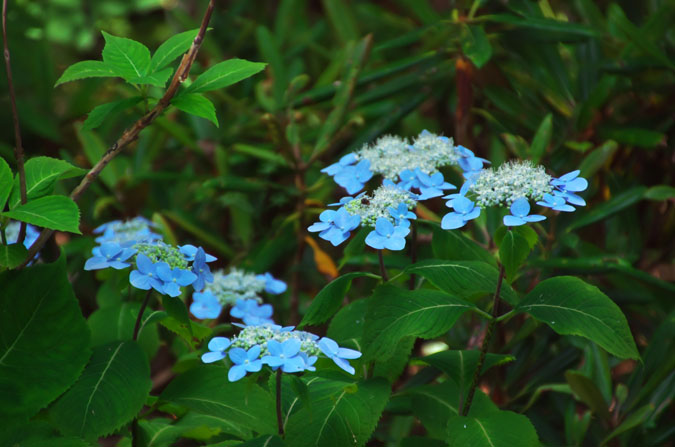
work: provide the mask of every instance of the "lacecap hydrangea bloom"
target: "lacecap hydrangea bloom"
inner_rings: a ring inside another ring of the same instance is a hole
[[[165,243],[158,234],[152,232],[152,223],[146,219],[138,217],[127,221],[115,221],[107,223],[94,230],[94,232],[103,234],[95,239],[100,244],[92,250],[93,256],[86,261],[84,270],[95,270],[110,268],[119,270],[134,266],[129,276],[130,285],[143,290],[154,289],[160,293],[174,297],[181,295],[181,287],[192,285],[195,290],[202,290],[213,278],[207,263],[217,259],[207,254],[202,248],[188,245],[178,247]]]
[[[321,338],[308,332],[295,330],[291,327],[283,327],[273,324],[243,327],[242,331],[231,339],[224,337],[214,337],[208,344],[209,352],[202,355],[202,362],[210,363],[229,358],[231,365],[228,374],[228,380],[234,382],[244,377],[247,373],[260,371],[265,364],[275,371],[279,369],[286,373],[296,373],[304,371],[316,371],[314,365],[320,355],[329,358],[342,369],[351,374],[355,373],[354,368],[349,364],[349,360],[361,357],[361,353],[355,350],[339,347],[335,341],[326,337]]]
[[[348,239],[352,231],[360,226],[364,226],[373,228],[366,238],[366,244],[377,249],[402,250],[405,245],[405,238],[410,231],[410,220],[417,218],[411,210],[417,205],[417,195],[392,183],[388,183],[379,187],[370,195],[363,193],[356,197],[345,197],[335,204],[341,206],[336,210],[326,210],[320,214],[319,221],[308,228],[309,232],[319,232],[319,237],[330,242],[336,246]]]
[[[579,170],[566,174],[559,178],[555,178],[546,173],[544,167],[528,161],[515,161],[505,163],[497,169],[483,169],[470,175],[458,193],[445,196],[448,201],[446,205],[454,210],[443,217],[441,225],[445,229],[454,229],[463,227],[467,222],[480,216],[481,209],[494,206],[508,208],[511,213],[503,218],[504,225],[515,226],[545,220],[545,216],[537,214],[530,214],[530,202],[558,211],[571,212],[576,210],[572,205],[585,206],[585,201],[575,193],[586,190],[589,183],[579,176]]]
[[[287,288],[286,283],[273,277],[270,273],[256,274],[233,268],[228,274],[221,270],[213,272],[213,281],[207,284],[202,292],[193,294],[193,302],[190,307],[191,314],[200,319],[217,318],[225,306],[232,306],[230,316],[243,320],[248,325],[272,323],[271,317],[273,312],[272,306],[268,304],[263,304],[260,295],[264,292],[275,295],[285,292]]]
[[[375,175],[380,175],[385,181],[395,183],[401,188],[409,190],[419,190],[419,201],[443,195],[443,190],[456,188],[445,181],[439,169],[446,166],[458,166],[465,172],[472,173],[482,168],[487,161],[475,156],[471,151],[461,146],[455,146],[452,139],[434,134],[424,130],[411,142],[406,139],[395,136],[383,136],[371,144],[367,144],[357,151],[344,156],[337,162],[321,170],[330,176],[350,194],[355,194],[362,190],[367,182]]]

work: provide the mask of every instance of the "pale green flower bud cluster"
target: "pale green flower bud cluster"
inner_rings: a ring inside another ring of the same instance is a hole
[[[398,181],[400,173],[404,170],[414,171],[417,167],[423,172],[430,175],[437,172],[439,167],[451,165],[457,165],[460,157],[451,138],[442,137],[429,132],[424,132],[415,138],[412,144],[406,139],[396,136],[387,135],[380,138],[372,144],[367,144],[355,153],[357,160],[366,159],[370,162],[370,169],[373,173],[380,174],[386,179]]]
[[[319,356],[321,352],[316,341],[319,338],[315,335],[307,332],[294,330],[283,330],[281,326],[267,324],[269,325],[249,326],[242,329],[231,341],[231,347],[238,347],[247,350],[256,345],[261,346],[261,358],[269,353],[267,349],[267,341],[272,340],[282,343],[288,339],[295,338],[301,342],[301,350],[310,356],[315,355]]]
[[[133,245],[132,247],[138,251],[138,254],[142,253],[149,257],[153,263],[160,262],[165,262],[172,268],[179,268],[183,270],[186,270],[188,266],[188,262],[178,248],[167,244],[161,241],[156,241],[152,243],[144,243],[144,242]]]
[[[546,173],[544,167],[540,165],[536,165],[529,161],[506,162],[497,169],[483,169],[473,180],[469,188],[469,194],[475,196],[475,202],[479,207],[500,206],[508,207],[516,200],[520,198],[527,198],[533,201],[542,200],[544,194],[550,193],[554,187],[550,184],[552,177]]]
[[[395,221],[388,208],[397,208],[400,203],[405,203],[410,211],[416,206],[416,202],[411,193],[395,186],[387,185],[382,185],[370,195],[363,195],[348,202],[345,206],[346,211],[353,215],[359,215],[361,219],[361,224],[374,227],[378,218],[382,217],[386,218],[395,224]]]
[[[222,305],[235,305],[237,300],[241,300],[256,299],[259,303],[263,300],[257,295],[264,291],[266,283],[264,279],[258,278],[256,274],[233,268],[228,274],[221,270],[213,271],[213,282],[206,284],[204,292],[208,291],[214,295]]]

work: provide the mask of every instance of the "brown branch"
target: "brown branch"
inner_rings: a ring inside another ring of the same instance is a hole
[[[11,66],[10,53],[8,45],[6,21],[7,15],[7,0],[3,0],[2,13],[2,29],[4,48],[4,57],[6,69],[12,114],[14,127],[15,141],[15,155],[19,179],[21,204],[27,203],[26,181],[24,163],[24,154],[21,135],[19,119],[16,103],[16,98],[13,81]],[[25,238],[26,230],[26,223],[21,221],[17,243],[22,244]]]
[[[181,85],[187,78],[202,42],[215,5],[215,0],[210,0],[202,21],[199,31],[190,48],[184,55],[178,68],[175,73],[167,90],[152,110],[135,122],[131,127],[126,129],[118,139],[110,147],[98,162],[92,167],[79,184],[69,195],[76,202],[98,177],[107,164],[120,153],[122,149],[137,139],[141,131],[148,126],[167,108]],[[26,260],[17,269],[23,268],[40,250],[53,233],[51,229],[43,229],[37,240],[30,246]]]

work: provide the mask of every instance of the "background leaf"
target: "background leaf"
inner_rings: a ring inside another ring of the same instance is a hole
[[[113,77],[117,76],[117,72],[110,66],[101,61],[89,60],[91,61],[84,61],[78,62],[68,67],[59,78],[56,83],[55,87],[67,82],[82,79],[94,77]]]
[[[200,29],[193,29],[172,36],[160,45],[152,56],[148,72],[153,73],[158,71],[170,64],[181,55],[188,51],[199,30]]]
[[[298,327],[309,325],[318,325],[330,319],[340,308],[347,292],[348,292],[353,280],[357,278],[366,276],[373,277],[374,275],[363,272],[348,273],[332,281],[322,289],[314,298],[310,306]]]
[[[463,447],[467,446],[478,447],[540,447],[536,431],[526,416],[507,411],[498,411],[477,417],[465,417],[457,416],[450,419],[448,427],[448,436],[447,440],[450,447]]]
[[[219,63],[211,67],[199,76],[187,89],[187,93],[198,93],[220,89],[224,88],[256,74],[265,68],[266,64],[239,59],[230,59]]]
[[[207,119],[213,123],[217,127],[219,126],[216,114],[215,105],[204,96],[194,93],[189,93],[178,96],[170,103],[180,110],[187,113]]]
[[[75,166],[63,160],[50,157],[39,156],[30,159],[25,163],[26,185],[27,200],[35,199],[52,193],[57,180],[81,176],[86,174],[86,170]],[[19,182],[18,177],[15,180],[9,202],[10,209],[14,208],[20,204],[20,197]]]
[[[144,77],[148,72],[150,64],[150,52],[146,46],[139,42],[126,38],[111,35],[103,31],[102,33],[105,40],[105,45],[102,52],[103,60],[107,66],[111,67],[117,75],[127,80],[131,80]]]

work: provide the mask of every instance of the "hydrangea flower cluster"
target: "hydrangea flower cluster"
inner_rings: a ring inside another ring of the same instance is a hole
[[[296,330],[292,327],[283,327],[273,324],[245,326],[242,331],[231,339],[224,337],[215,337],[211,339],[208,345],[209,352],[202,355],[202,362],[207,363],[212,363],[229,357],[232,365],[228,373],[228,380],[234,382],[244,377],[247,373],[260,371],[264,365],[268,365],[274,372],[279,369],[286,373],[295,373],[305,371],[316,371],[314,366],[318,357],[322,355],[333,360],[335,364],[352,375],[356,372],[347,360],[361,358],[361,352],[341,347],[332,339],[325,337],[321,338],[314,334],[307,332]]]
[[[152,223],[141,216],[127,221],[115,221],[104,224],[94,230],[94,232],[103,234],[95,239],[100,244],[92,250],[93,256],[86,261],[84,270],[96,270],[110,268],[120,270],[134,265],[135,267],[130,273],[129,280],[131,285],[142,290],[154,289],[160,293],[174,297],[181,295],[181,287],[192,285],[196,291],[204,289],[205,285],[213,281],[213,276],[207,263],[217,259],[206,253],[203,248],[187,245],[176,247],[164,242],[158,234],[152,232]]]
[[[466,173],[472,173],[481,169],[486,160],[474,156],[473,152],[461,146],[455,146],[452,139],[423,130],[412,142],[396,136],[383,136],[373,144],[367,144],[357,151],[344,156],[337,162],[321,170],[330,176],[350,194],[357,194],[375,174],[382,176],[385,181],[396,183],[402,188],[409,190],[416,188],[420,190],[419,200],[441,196],[444,189],[454,189],[454,186],[444,181],[443,175],[438,169],[445,166],[458,166]]]
[[[415,194],[403,189],[392,183],[388,183],[379,187],[370,196],[363,193],[356,197],[346,197],[340,200],[336,205],[341,205],[337,211],[327,210],[321,213],[319,217],[320,221],[310,226],[307,231],[314,232],[319,232],[319,236],[336,246],[348,239],[352,231],[361,225],[375,228],[366,238],[366,244],[377,249],[402,250],[405,245],[405,237],[410,231],[410,219],[416,219],[415,214],[411,212],[417,202]]]
[[[503,217],[504,225],[515,226],[545,220],[545,215],[530,214],[530,201],[557,211],[572,212],[576,210],[572,205],[585,206],[585,201],[575,193],[585,190],[589,183],[579,176],[580,171],[573,171],[556,179],[546,173],[544,167],[527,161],[507,162],[497,169],[483,169],[468,176],[459,193],[444,196],[450,200],[445,204],[454,210],[444,216],[441,223],[442,228],[447,229],[461,228],[469,221],[479,217],[482,208],[492,206],[509,207],[511,214]]]
[[[256,274],[233,268],[228,274],[221,270],[213,272],[213,281],[205,286],[202,292],[193,294],[193,302],[190,307],[190,311],[196,318],[203,319],[208,318],[213,319],[219,316],[224,306],[231,305],[230,316],[243,320],[246,325],[255,325],[272,323],[271,317],[273,312],[272,305],[262,303],[261,293],[280,294],[286,291],[287,285],[282,281],[274,278],[270,273]]]

